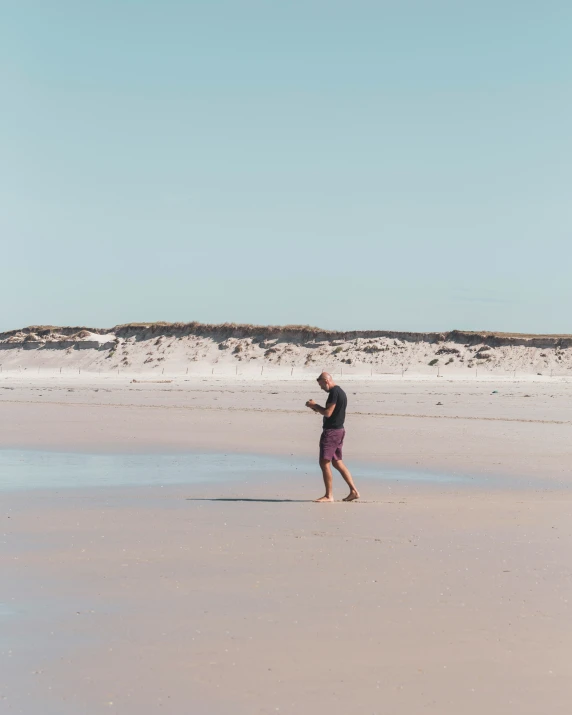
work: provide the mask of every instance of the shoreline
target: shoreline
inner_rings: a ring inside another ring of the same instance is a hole
[[[165,491],[199,487],[229,489],[239,501],[239,493],[248,501],[255,487],[270,489],[277,496],[282,492],[289,494],[288,500],[307,492],[307,483],[320,490],[322,483],[318,461],[308,457],[274,453],[203,451],[192,449],[171,450],[147,448],[128,451],[113,451],[94,449],[0,447],[0,465],[5,456],[4,468],[9,469],[12,455],[27,463],[32,459],[49,459],[40,466],[48,472],[59,459],[67,463],[71,457],[75,459],[78,482],[61,482],[61,476],[52,483],[48,480],[45,485],[5,484],[0,479],[0,493],[8,494],[42,492],[48,495],[54,491],[64,492],[68,490],[79,492],[161,489]],[[414,467],[360,459],[352,459],[349,466],[363,493],[357,503],[378,503],[379,491],[402,491],[410,497],[478,498],[486,494],[495,497],[511,494],[560,494],[564,499],[572,497],[572,483],[568,480],[546,479],[538,475],[530,476],[445,470],[417,465]],[[86,466],[81,460],[89,460],[89,469],[93,469],[93,460],[98,460],[107,470],[138,462],[144,469],[155,463],[158,476],[153,480],[137,479],[131,480],[106,478],[104,482],[82,481],[82,471]],[[165,468],[164,460],[170,460],[180,469],[185,465],[189,471],[178,480],[168,474],[162,479],[160,470]],[[340,476],[334,472],[334,487],[338,495],[346,488]],[[194,474],[197,468],[205,475],[202,479]],[[295,501],[315,501],[312,499],[295,499]],[[214,472],[209,468],[209,462],[213,464]],[[299,491],[291,491],[297,484]],[[300,477],[305,474],[305,483]]]
[[[257,382],[213,379],[163,384],[75,380],[45,381],[37,379],[12,381],[8,389],[0,389],[0,446],[35,449],[106,452],[216,452],[227,451],[256,454],[295,455],[316,458],[320,426],[319,419],[302,406],[310,396],[323,400],[313,381]],[[504,388],[489,382],[478,385],[455,382],[421,381],[373,383],[358,379],[348,385],[349,406],[347,423],[346,459],[386,465],[397,468],[426,468],[432,470],[517,477],[538,476],[562,481],[570,477],[572,458],[572,384],[555,385],[539,382],[510,384]]]

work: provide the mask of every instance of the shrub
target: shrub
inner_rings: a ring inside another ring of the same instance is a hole
[[[432,360],[428,363],[430,365],[428,366],[433,366],[437,364],[438,363],[438,359],[436,358]]]
[[[450,348],[445,347],[438,349],[436,353],[437,355],[450,354],[459,355],[460,351],[459,350],[455,348]]]

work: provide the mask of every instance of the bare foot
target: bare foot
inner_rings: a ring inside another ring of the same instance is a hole
[[[343,499],[343,501],[348,502],[359,499],[360,497],[359,492],[355,491],[352,491],[347,497]]]
[[[322,502],[332,502],[334,501],[333,497],[329,496],[324,496],[320,498],[313,501],[317,502],[315,503]]]

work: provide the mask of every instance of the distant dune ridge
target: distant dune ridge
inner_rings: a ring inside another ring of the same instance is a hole
[[[339,370],[348,375],[390,373],[463,375],[470,369],[498,374],[514,372],[536,375],[568,375],[572,369],[572,335],[546,335],[461,331],[419,333],[381,330],[353,331],[331,331],[309,326],[261,326],[229,323],[217,324],[155,322],[118,325],[110,329],[82,327],[35,326],[0,333],[0,364],[4,371],[34,369],[143,372],[155,373],[262,374],[265,368],[273,373],[315,372],[322,369]]]

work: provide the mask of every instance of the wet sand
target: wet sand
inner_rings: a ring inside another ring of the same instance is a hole
[[[261,472],[246,479],[161,486],[118,486],[22,490],[2,493],[3,512],[0,711],[30,714],[111,713],[389,713],[568,713],[572,692],[572,641],[571,596],[572,496],[568,479],[569,451],[566,406],[526,385],[536,407],[521,410],[491,399],[489,384],[480,394],[459,396],[449,410],[464,411],[458,418],[350,415],[351,455],[360,453],[383,472],[385,464],[472,475],[470,482],[430,483],[363,478],[359,484],[366,503],[316,505],[305,500],[321,495],[320,475],[304,470],[289,475]],[[24,388],[10,401],[0,401],[1,445],[115,452],[181,452],[186,449],[256,451],[268,454],[313,454],[318,422],[296,408],[298,396],[256,396],[225,384],[228,393],[174,394],[161,401],[157,393],[144,392],[146,407],[132,398],[131,406],[86,404],[87,386],[80,405],[65,397],[46,404]],[[380,410],[375,400],[385,400],[388,411],[429,409],[435,399],[433,384],[363,397],[362,412]],[[184,397],[206,400],[203,409],[189,409]],[[340,478],[335,483],[337,498],[345,494]],[[463,415],[502,419],[467,420]]]
[[[324,396],[313,379],[284,381],[205,378],[178,378],[169,383],[133,383],[131,377],[85,376],[46,378],[40,375],[19,376],[0,374],[0,447],[94,450],[98,451],[163,450],[233,451],[251,453],[315,455],[320,418],[303,407],[309,397],[324,401]],[[459,381],[351,379],[343,383],[349,397],[347,455],[408,468],[417,465],[451,472],[460,470],[520,477],[526,475],[569,480],[572,460],[572,381],[542,379],[522,381],[502,380]]]

